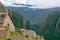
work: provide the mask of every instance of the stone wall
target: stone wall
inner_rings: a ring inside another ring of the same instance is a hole
[[[6,20],[9,25],[9,30],[11,31],[15,31],[15,27],[12,21],[9,16],[8,14],[7,16],[7,20]]]
[[[13,32],[15,31],[15,27],[13,23],[8,14],[8,12],[1,12],[0,15],[1,22],[0,20],[1,23],[2,21],[2,26],[0,22],[0,36],[0,37],[4,37],[8,38],[10,36],[10,32],[14,31]]]
[[[10,31],[15,31],[15,27],[11,19],[8,14],[8,12],[3,13],[5,12],[1,12],[0,15],[2,14],[5,15],[4,22],[3,26],[6,27],[4,26],[8,27]]]
[[[1,28],[0,31],[0,37],[7,38],[11,37],[10,36],[10,33],[7,28]]]

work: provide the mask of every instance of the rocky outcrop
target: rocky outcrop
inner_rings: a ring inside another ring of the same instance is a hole
[[[10,36],[11,40],[43,40],[45,39],[41,36],[35,35],[37,34],[33,31],[31,30],[21,29],[17,32],[11,32]]]
[[[35,32],[31,30],[21,29],[20,28],[21,34],[22,32],[25,36],[26,35],[30,37],[31,36],[32,37],[36,37],[37,36]]]
[[[27,39],[28,40],[43,40],[45,39],[41,36],[37,36],[35,32],[31,30],[21,29],[20,28],[20,33],[22,33]]]

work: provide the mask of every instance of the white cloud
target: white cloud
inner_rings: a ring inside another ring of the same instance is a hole
[[[5,6],[11,5],[11,3],[6,1],[7,0],[0,0]]]
[[[58,7],[60,6],[60,0],[38,0],[40,1],[34,0],[34,1],[36,4],[37,5],[29,8],[47,8]]]
[[[47,8],[56,7],[60,7],[60,0],[6,0],[9,1],[10,1],[18,3],[31,4],[35,5],[34,6],[29,8]],[[12,2],[5,2],[7,1],[5,0],[0,0],[4,3],[2,4],[9,5],[10,7],[11,3]]]

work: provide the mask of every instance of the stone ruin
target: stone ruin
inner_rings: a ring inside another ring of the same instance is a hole
[[[15,27],[13,23],[8,14],[8,12],[0,12],[0,37],[9,37],[9,35],[10,37],[9,32],[15,31]]]

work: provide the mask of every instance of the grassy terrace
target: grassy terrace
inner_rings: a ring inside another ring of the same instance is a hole
[[[10,32],[10,35],[15,35],[20,34],[21,38],[22,37],[24,37],[23,33],[21,33],[21,34],[18,32]]]
[[[4,38],[0,37],[0,40],[12,40],[9,38]]]
[[[10,32],[10,35],[19,34],[18,32]]]

